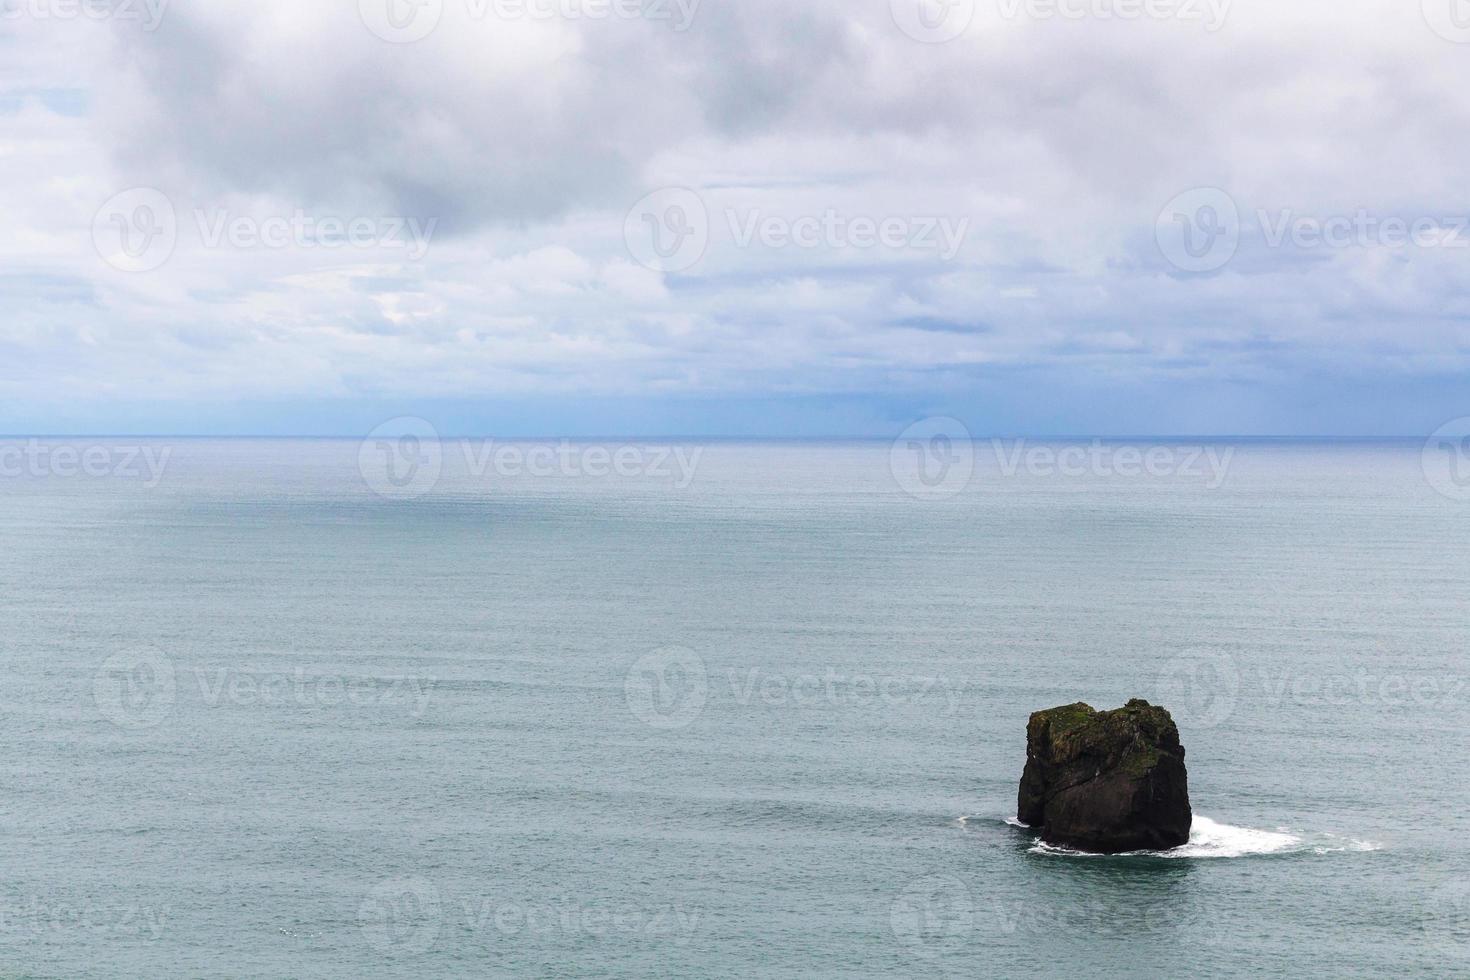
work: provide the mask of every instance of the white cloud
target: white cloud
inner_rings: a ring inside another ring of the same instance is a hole
[[[1236,1],[1218,32],[1180,21],[1005,20],[987,3],[967,34],[946,44],[919,44],[894,27],[886,0],[703,2],[685,32],[651,19],[475,19],[469,0],[447,0],[440,27],[417,44],[387,44],[362,25],[354,3],[313,4],[284,0],[174,1],[156,32],[128,22],[0,21],[0,211],[6,215],[0,354],[27,369],[0,372],[0,396],[272,397],[311,394],[499,395],[512,392],[853,391],[968,383],[985,365],[1080,365],[1125,376],[1196,375],[1237,378],[1309,365],[1369,371],[1388,355],[1416,372],[1463,368],[1469,347],[1461,285],[1470,248],[1271,248],[1257,214],[1455,216],[1470,212],[1463,196],[1464,127],[1470,111],[1470,49],[1435,35],[1415,4]],[[421,260],[389,247],[210,247],[196,211],[262,222],[291,214],[438,223]],[[1154,238],[1158,210],[1183,189],[1224,187],[1243,217],[1239,252],[1209,276],[1187,276],[1167,263]],[[178,247],[157,271],[129,274],[107,267],[92,245],[93,212],[114,194],[138,185],[162,190],[178,215]],[[709,245],[692,269],[667,275],[634,263],[623,240],[628,207],[661,185],[696,189],[708,214]],[[952,262],[920,247],[863,246],[827,235],[813,245],[739,244],[744,221],[822,221],[969,222]]]

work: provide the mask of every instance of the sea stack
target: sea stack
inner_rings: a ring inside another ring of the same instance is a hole
[[[1099,712],[1083,702],[1032,713],[1027,730],[1027,759],[1018,794],[1018,820],[1039,830],[1043,841],[1091,852],[1111,854],[1131,851],[1168,849],[1187,843],[1192,820],[1183,750],[1175,723],[1167,710],[1136,698],[1120,709]]]

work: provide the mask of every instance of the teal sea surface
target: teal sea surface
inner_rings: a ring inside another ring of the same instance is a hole
[[[842,976],[1186,977],[1470,976],[1470,789],[1470,482],[1420,443],[1029,444],[955,441],[505,445],[392,440],[0,440],[0,644],[6,668],[0,726],[0,977]],[[1013,820],[1029,712],[1078,700],[1113,708],[1136,696],[1166,705],[1183,733],[1196,820],[1192,842],[1176,852],[1099,858],[1045,847]]]

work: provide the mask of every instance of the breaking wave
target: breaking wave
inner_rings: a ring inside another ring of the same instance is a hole
[[[1322,854],[1345,851],[1367,852],[1380,849],[1380,844],[1329,834],[1310,837],[1282,828],[1270,831],[1230,825],[1196,814],[1193,819],[1188,843],[1169,850],[1127,852],[1113,857],[1153,857],[1169,859],[1194,859],[1227,858],[1304,852]],[[1030,849],[1031,853],[1059,856],[1098,858],[1107,856],[1037,841]],[[1004,822],[1015,827],[1026,827],[1014,818],[1009,818]]]

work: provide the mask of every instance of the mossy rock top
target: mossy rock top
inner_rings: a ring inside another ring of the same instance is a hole
[[[1144,774],[1159,762],[1164,753],[1176,751],[1182,756],[1177,729],[1169,712],[1142,699],[1133,699],[1119,709],[1099,711],[1081,702],[1037,712],[1032,715],[1028,727],[1028,736],[1049,746],[1052,762],[1062,763],[1087,754],[1102,754],[1112,764],[1139,775]]]

